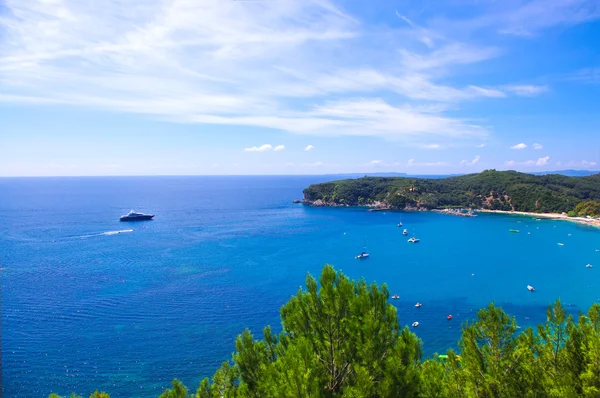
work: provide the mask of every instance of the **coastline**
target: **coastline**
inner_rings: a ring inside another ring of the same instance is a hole
[[[489,213],[493,213],[506,215],[529,216],[536,218],[541,218],[557,220],[561,220],[573,222],[593,227],[600,228],[600,220],[596,219],[579,217],[570,217],[563,213],[537,213],[529,212],[513,211],[493,210],[481,209],[477,209],[476,212]]]

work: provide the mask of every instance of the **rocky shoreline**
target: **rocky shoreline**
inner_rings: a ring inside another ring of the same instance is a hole
[[[368,208],[367,212],[388,211],[429,211],[449,215],[461,217],[476,217],[478,213],[490,213],[523,216],[530,216],[534,218],[539,218],[570,221],[585,225],[600,228],[600,219],[577,217],[569,217],[564,213],[540,213],[496,210],[480,209],[431,209],[420,207],[415,207],[395,208],[384,202],[376,202],[361,206],[355,206],[325,201],[319,199],[315,201],[304,200],[300,201],[301,204],[317,207],[361,207]]]

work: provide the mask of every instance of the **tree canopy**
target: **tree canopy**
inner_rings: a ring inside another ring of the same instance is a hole
[[[392,177],[368,177],[310,185],[304,191],[305,202],[312,203],[320,199],[324,204],[357,206],[380,202],[395,208],[417,207],[430,209],[459,207],[534,212],[569,212],[582,202],[589,203],[578,212],[600,214],[598,206],[588,201],[600,201],[600,174],[583,177],[569,177],[561,175],[548,175],[538,176],[512,171],[487,170],[480,173],[439,179]]]

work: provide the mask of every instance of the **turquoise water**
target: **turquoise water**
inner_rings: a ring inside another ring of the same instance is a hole
[[[420,323],[415,332],[423,341],[427,356],[455,346],[462,323],[493,299],[516,317],[519,325],[524,327],[544,320],[546,305],[560,297],[572,312],[586,309],[600,298],[600,230],[565,222],[493,215],[465,218],[429,213],[367,212],[363,209],[311,208],[291,203],[309,183],[324,181],[327,177],[185,177],[0,179],[0,231],[2,351],[2,397],[43,397],[52,391],[88,393],[99,387],[117,397],[153,397],[176,376],[194,389],[201,378],[209,375],[232,353],[235,336],[247,327],[258,334],[267,323],[279,327],[278,309],[303,284],[306,273],[318,274],[324,263],[331,263],[351,277],[388,284],[391,293],[402,297],[390,302],[397,306],[402,324]],[[132,208],[158,214],[153,222],[119,223],[118,217]],[[400,218],[409,232],[422,240],[417,244],[408,244],[397,225]],[[371,258],[355,260],[365,241]],[[537,288],[534,294],[526,290],[528,283]],[[417,300],[424,305],[419,310],[414,307]],[[584,268],[590,262],[595,268]]]

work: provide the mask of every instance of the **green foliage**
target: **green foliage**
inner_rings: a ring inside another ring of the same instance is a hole
[[[458,207],[469,208],[481,208],[495,210],[510,210],[532,212],[567,212],[579,206],[575,211],[579,216],[600,215],[600,174],[586,177],[568,177],[560,175],[537,176],[513,171],[503,171],[487,170],[481,173],[440,179],[431,179],[367,177],[311,185],[303,191],[306,201],[315,201],[319,199],[327,202],[352,206],[370,204],[376,201],[387,203],[393,208],[420,207],[429,209]]]
[[[89,398],[110,398],[110,395],[105,392],[100,392],[97,390],[89,396],[91,397]]]
[[[224,362],[211,379],[202,380],[195,394],[189,395],[186,387],[176,378],[159,398],[244,398],[248,397],[283,398],[305,397],[309,398],[358,397],[381,398],[404,397],[440,398],[477,397],[494,398],[533,397],[600,397],[600,304],[594,304],[586,315],[580,314],[577,320],[567,314],[559,300],[549,307],[546,321],[535,329],[530,328],[518,333],[515,319],[493,304],[479,311],[474,320],[463,325],[458,354],[450,349],[443,358],[438,356],[422,361],[421,341],[406,328],[401,329],[395,308],[388,303],[389,294],[385,285],[368,284],[363,280],[353,281],[326,265],[318,281],[309,275],[306,280],[306,290],[301,289],[281,309],[283,331],[275,336],[268,327],[263,330],[263,339],[257,340],[247,329],[237,338],[232,362]],[[108,394],[96,392],[89,398],[107,398]],[[53,393],[49,398],[61,398]]]
[[[595,217],[600,216],[600,201],[595,201],[589,200],[591,201],[586,201],[578,204],[573,211],[575,216],[584,217],[588,216]]]

